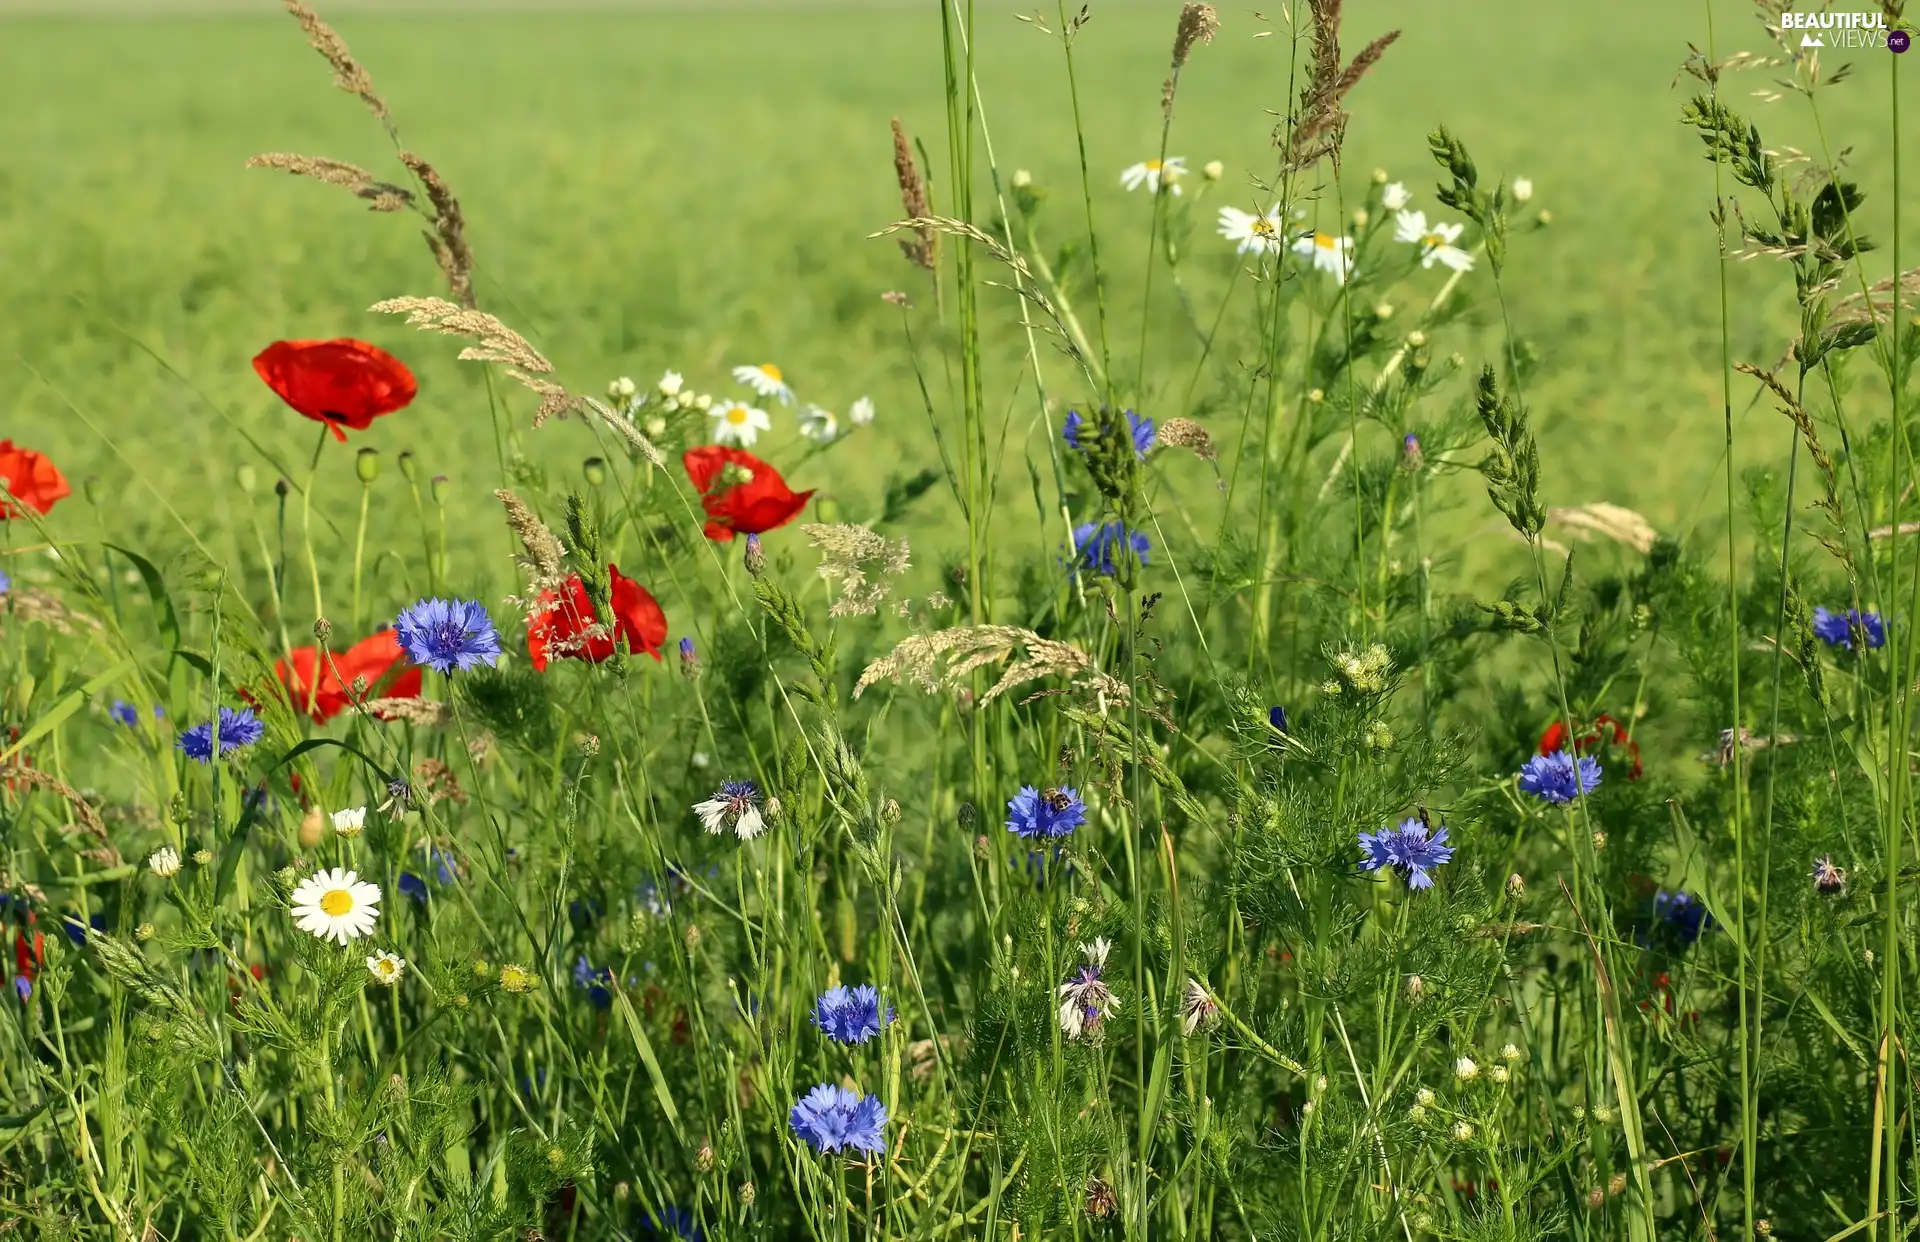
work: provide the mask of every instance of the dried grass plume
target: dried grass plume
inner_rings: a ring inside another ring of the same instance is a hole
[[[1065,676],[1076,685],[1111,700],[1125,700],[1130,694],[1128,685],[1100,671],[1091,656],[1074,646],[1045,638],[1021,627],[987,625],[959,627],[907,638],[864,670],[853,691],[856,698],[869,686],[883,680],[892,682],[911,681],[930,693],[961,688],[975,669],[1007,665],[997,682],[978,701],[982,705],[1022,685],[1049,676]]]
[[[381,212],[401,211],[411,205],[413,200],[411,192],[402,187],[380,181],[370,172],[346,162],[292,153],[261,153],[246,160],[246,167],[274,169],[344,188],[368,202],[370,210]]]
[[[497,489],[494,494],[506,510],[508,524],[520,541],[523,551],[516,559],[526,573],[528,597],[511,601],[530,613],[536,610],[538,597],[545,591],[558,590],[566,582],[567,574],[563,560],[567,550],[554,533],[510,489]]]
[[[887,579],[901,575],[909,568],[910,549],[907,539],[889,540],[861,524],[804,524],[799,528],[807,535],[812,546],[824,553],[818,572],[823,579],[840,583],[840,596],[830,607],[830,616],[874,615],[892,590]]]
[[[284,8],[294,18],[308,38],[311,46],[326,59],[335,72],[334,85],[341,90],[358,97],[374,116],[391,130],[391,120],[387,104],[376,90],[370,75],[352,55],[344,39],[315,12],[300,0],[283,0]]]
[[[1590,540],[1597,535],[1630,547],[1643,555],[1651,551],[1658,539],[1658,532],[1646,518],[1633,510],[1606,502],[1596,502],[1580,506],[1548,509],[1549,520],[1567,528],[1579,538]]]
[[[919,220],[932,215],[929,196],[910,141],[898,117],[891,119],[895,169],[903,207],[908,219]],[[931,271],[936,267],[938,235],[929,226],[916,227],[914,237],[903,237],[898,240],[904,255],[918,266]]]

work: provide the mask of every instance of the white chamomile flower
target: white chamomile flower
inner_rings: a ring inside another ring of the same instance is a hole
[[[681,392],[684,385],[684,377],[679,373],[668,369],[656,384],[656,389],[662,397],[676,397]]]
[[[713,438],[717,444],[752,447],[761,432],[771,429],[771,421],[767,412],[739,401],[727,401],[713,406],[708,415],[714,420]]]
[[[853,402],[848,411],[849,422],[854,426],[865,426],[872,423],[875,413],[875,407],[870,397],[862,396]]]
[[[1454,245],[1464,231],[1464,225],[1457,223],[1449,224],[1437,222],[1429,226],[1424,213],[1401,211],[1396,216],[1395,240],[1422,247],[1421,266],[1430,269],[1437,260],[1454,271],[1463,272],[1471,270],[1475,264],[1474,256]]]
[[[335,833],[343,837],[354,837],[359,835],[364,829],[367,812],[365,805],[357,808],[345,809],[332,813],[331,822]]]
[[[1403,183],[1394,182],[1386,185],[1382,192],[1381,204],[1387,210],[1396,212],[1406,207],[1412,197],[1411,193]]]
[[[1130,191],[1145,187],[1150,194],[1159,194],[1163,186],[1175,196],[1182,193],[1179,181],[1186,173],[1183,157],[1172,157],[1165,160],[1150,160],[1134,164],[1123,170],[1120,178],[1124,188]]]
[[[839,434],[838,418],[832,412],[820,406],[809,403],[802,408],[798,429],[803,437],[824,443],[834,440]]]
[[[1532,198],[1534,190],[1533,182],[1528,177],[1516,177],[1511,184],[1511,195],[1515,202],[1524,204]]]
[[[147,864],[152,874],[163,879],[170,879],[181,870],[182,860],[177,851],[171,847],[163,847],[149,856]]]
[[[638,390],[634,381],[629,377],[621,376],[610,382],[607,390],[609,398],[617,403],[623,403],[632,399]]]
[[[375,982],[387,987],[393,987],[399,983],[408,965],[404,959],[389,951],[381,951],[365,959],[367,967]]]
[[[734,379],[760,396],[777,399],[783,404],[791,405],[794,400],[793,390],[786,382],[780,368],[771,362],[761,364],[737,366],[731,372]]]
[[[1251,213],[1232,207],[1222,207],[1219,212],[1218,233],[1237,244],[1237,253],[1276,253],[1282,248],[1279,226],[1272,216],[1266,213]]]
[[[1292,245],[1293,254],[1310,261],[1314,269],[1331,274],[1337,284],[1344,285],[1351,268],[1353,238],[1318,232],[1302,235]]]
[[[343,946],[351,940],[370,934],[378,917],[382,890],[377,885],[359,880],[356,871],[335,868],[318,872],[305,880],[293,891],[291,913],[299,929],[321,939],[331,939]]]

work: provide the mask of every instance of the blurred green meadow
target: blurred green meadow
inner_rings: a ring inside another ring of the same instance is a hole
[[[392,455],[411,448],[427,474],[446,474],[455,580],[507,574],[492,533],[503,450],[568,481],[597,446],[579,422],[531,432],[525,394],[509,393],[512,440],[498,445],[481,371],[454,362],[457,346],[364,311],[382,297],[443,291],[413,217],[371,215],[338,189],[241,166],[255,152],[293,151],[394,170],[386,136],[328,75],[272,1],[48,5],[6,0],[0,28],[0,432],[51,454],[98,507],[62,510],[73,535],[94,521],[117,538],[178,544],[183,523],[223,555],[252,550],[244,505],[268,522],[274,469],[248,443],[303,477],[315,433],[259,384],[247,360],[273,338],[360,335],[401,355],[421,376],[420,400],[357,438],[389,463],[374,497],[376,532],[413,516]],[[897,114],[933,155],[935,208],[948,204],[937,7],[809,4],[324,6],[391,103],[404,142],[436,163],[462,198],[479,264],[480,302],[532,338],[578,392],[675,368],[699,389],[728,395],[730,365],[774,360],[805,397],[840,412],[865,393],[880,411],[874,426],[805,461],[790,414],[757,446],[854,520],[872,516],[886,477],[936,460],[899,315],[879,294],[901,288],[918,301],[916,331],[937,333],[923,279],[876,230],[900,214],[886,124]],[[1368,0],[1348,6],[1354,43],[1396,26],[1405,34],[1351,98],[1345,174],[1350,198],[1378,165],[1434,207],[1425,133],[1443,121],[1468,140],[1489,174],[1530,177],[1553,225],[1517,243],[1510,285],[1515,322],[1542,355],[1532,396],[1553,503],[1625,503],[1670,532],[1717,520],[1722,438],[1711,166],[1676,117],[1692,79],[1673,85],[1681,57],[1708,33],[1702,5],[1541,5],[1535,0]],[[1209,317],[1237,263],[1211,223],[1219,204],[1254,205],[1249,181],[1273,168],[1270,128],[1289,102],[1286,28],[1237,4],[1183,77],[1169,153],[1227,169],[1194,214],[1185,279]],[[1150,199],[1121,191],[1119,169],[1154,153],[1175,3],[1097,3],[1077,45],[1096,212],[1112,289],[1139,288]],[[1083,237],[1074,134],[1059,46],[1005,8],[980,7],[979,89],[1001,173],[1024,167],[1049,195],[1041,233],[1049,248]],[[1858,52],[1851,83],[1825,97],[1819,133],[1801,107],[1752,105],[1770,140],[1853,149],[1855,163],[1882,167],[1890,56]],[[1793,326],[1789,283],[1761,262],[1734,268],[1734,358],[1773,364]],[[989,368],[989,407],[1010,410],[1008,460],[1037,446],[1038,426],[1010,295],[992,289],[987,300],[1003,351]],[[1146,334],[1157,374],[1186,377],[1199,353],[1162,283]],[[1222,406],[1244,361],[1223,350],[1204,369],[1192,412],[1220,434],[1239,414]],[[1737,389],[1743,455],[1789,445],[1785,421]],[[318,503],[345,525],[358,499],[349,452],[323,458]],[[1745,1],[1715,5],[1720,53],[1765,46]],[[1122,376],[1143,330],[1131,309],[1111,325]],[[949,525],[955,505],[937,490],[911,516],[920,529]],[[1183,386],[1135,397],[1153,415],[1185,414]],[[1056,354],[1048,391],[1076,399],[1065,359]],[[1866,230],[1885,236],[1888,203],[1867,203]],[[1467,295],[1492,319],[1490,288],[1477,272]],[[242,462],[257,467],[252,501],[234,483]],[[1762,72],[1736,79],[1736,92],[1767,86]]]

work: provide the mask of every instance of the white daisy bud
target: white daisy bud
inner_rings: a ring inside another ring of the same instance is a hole
[[[1013,171],[1010,183],[1013,189],[1029,188],[1033,183],[1033,176],[1029,170],[1023,168]]]
[[[656,384],[657,391],[664,397],[675,397],[679,395],[684,385],[684,379],[680,374],[671,370],[667,370]],[[632,381],[627,381],[630,387]]]
[[[608,386],[607,392],[609,397],[616,402],[622,402],[630,399],[637,394],[637,385],[630,377],[622,376],[612,381]]]
[[[333,830],[339,836],[351,838],[359,835],[364,829],[367,809],[364,805],[357,808],[345,809],[332,813],[331,820]]]
[[[181,871],[182,861],[178,852],[171,847],[163,847],[149,856],[147,864],[151,872],[156,876],[163,879],[170,879]]]
[[[365,959],[366,965],[375,982],[383,986],[392,987],[398,984],[407,966],[406,961],[392,952],[381,951]]]
[[[1471,1081],[1479,1075],[1479,1066],[1469,1057],[1459,1057],[1454,1063],[1453,1071],[1456,1079],[1461,1082]]]
[[[1533,182],[1527,177],[1516,177],[1510,186],[1513,200],[1518,203],[1526,203],[1532,198],[1534,190]]]
[[[1435,1094],[1431,1089],[1423,1087],[1416,1090],[1416,1102],[1423,1107],[1429,1107],[1433,1105],[1436,1099]]]
[[[1508,1067],[1501,1065],[1494,1065],[1488,1072],[1490,1080],[1497,1084],[1505,1084],[1509,1081],[1510,1073]]]
[[[1451,1136],[1454,1141],[1462,1143],[1468,1142],[1474,1137],[1475,1131],[1473,1125],[1463,1120],[1455,1123],[1451,1130]]]
[[[1212,160],[1204,165],[1202,171],[1206,181],[1218,181],[1224,176],[1224,163],[1219,160]]]
[[[1523,1059],[1523,1055],[1516,1045],[1509,1043],[1502,1046],[1499,1054],[1502,1059],[1509,1062],[1516,1062]]]

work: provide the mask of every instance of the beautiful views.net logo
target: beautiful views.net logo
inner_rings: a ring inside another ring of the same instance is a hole
[[[1876,49],[1890,46],[1888,25],[1884,13],[1848,12],[1788,12],[1780,14],[1782,32],[1801,31],[1800,46],[1804,48],[1855,48]],[[1902,45],[1894,50],[1905,51],[1904,32],[1894,32],[1901,35]]]

